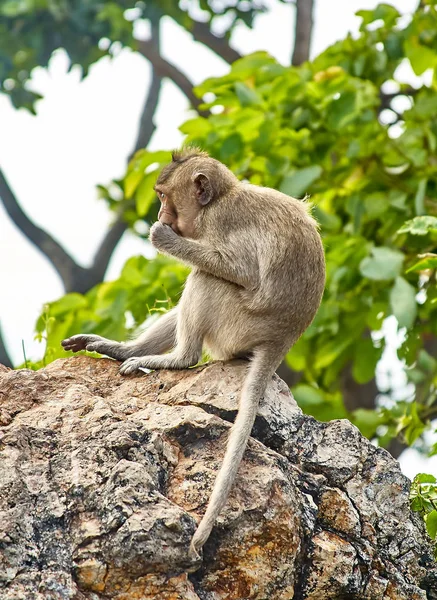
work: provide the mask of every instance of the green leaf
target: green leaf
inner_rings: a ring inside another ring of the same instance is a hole
[[[0,10],[0,14],[4,15],[6,17],[15,17],[21,14],[28,12],[31,7],[28,2],[21,0],[8,0],[2,3]]]
[[[236,75],[241,79],[244,79],[249,77],[256,73],[267,72],[273,67],[275,69],[275,73],[283,73],[286,69],[280,66],[266,51],[257,51],[242,58],[235,61],[232,65],[232,73]]]
[[[398,231],[399,234],[404,233],[409,233],[413,235],[417,235],[422,236],[427,234],[432,231],[437,231],[437,217],[426,215],[428,216],[419,216],[405,222],[404,224]]]
[[[426,378],[426,376],[423,372],[422,370],[412,367],[414,368],[409,368],[407,375],[408,381],[414,383],[412,384],[418,385],[424,382]]]
[[[338,418],[343,418],[347,417],[343,402],[341,393],[337,392],[333,394],[328,393],[311,385],[304,384],[300,384],[292,388],[292,392],[299,406],[307,413],[322,421],[327,421]]]
[[[377,429],[384,421],[384,417],[375,410],[364,409],[360,408],[353,412],[353,422],[360,430],[362,434],[369,438],[373,437]]]
[[[380,3],[374,11],[374,20],[381,19],[388,25],[392,26],[401,15],[397,9],[393,6],[389,4],[385,3]]]
[[[374,192],[366,196],[364,202],[365,207],[367,216],[372,219],[380,216],[388,209],[389,205],[389,198],[387,193],[381,192]]]
[[[246,84],[242,82],[235,82],[235,88],[236,94],[242,106],[247,106],[258,105],[262,104],[262,99],[260,95],[253,89]]]
[[[425,90],[423,90],[416,100],[413,109],[414,113],[421,117],[433,118],[437,111],[437,98],[435,94],[426,94]],[[435,150],[435,147],[430,149]]]
[[[363,276],[369,279],[378,281],[389,280],[396,278],[400,274],[405,255],[399,251],[386,247],[372,247],[371,256],[363,259],[359,266],[360,271]]]
[[[300,407],[304,409],[305,407],[318,406],[322,405],[324,403],[324,399],[323,395],[320,391],[313,387],[309,385],[304,384],[300,384],[293,388],[293,394]]]
[[[437,483],[437,481],[436,477],[430,474],[422,473],[418,473],[414,478],[414,482],[423,483]]]
[[[331,364],[348,348],[354,343],[354,338],[346,336],[345,338],[341,340],[341,341],[335,338],[331,340],[323,346],[322,351],[317,356],[314,362],[315,369],[320,369],[325,368]],[[348,332],[350,336],[354,332]]]
[[[60,316],[87,306],[87,302],[85,297],[80,294],[76,293],[71,293],[64,296],[58,300],[50,304],[50,312],[51,316],[59,317]]]
[[[429,269],[437,269],[437,254],[429,253],[425,255],[419,255],[419,257],[422,257],[420,261],[416,263],[411,267],[407,271],[407,273],[413,271],[423,271]]]
[[[302,371],[306,367],[309,345],[305,337],[301,337],[298,341],[290,350],[287,354],[286,359],[287,364],[295,371]]]
[[[143,149],[136,152],[129,164],[127,172],[123,182],[125,195],[127,199],[131,198],[146,175],[152,177],[156,177],[157,169],[148,173],[145,172],[150,169],[154,165],[158,166],[171,160],[171,154],[166,151],[161,151],[151,152]]]
[[[137,188],[135,198],[136,202],[136,206],[137,212],[139,217],[144,217],[148,212],[150,208],[154,202],[156,198],[156,193],[153,188],[153,186],[156,180],[156,172],[153,172],[146,175],[141,182]]]
[[[344,127],[354,120],[358,114],[356,102],[356,92],[345,92],[337,99],[332,102],[328,109],[327,122],[330,128],[336,130]]]
[[[355,353],[352,371],[353,377],[357,383],[363,384],[371,380],[375,376],[376,366],[382,354],[382,348],[375,348],[371,339],[363,339],[358,342],[355,347]]]
[[[280,187],[280,191],[294,197],[299,197],[309,192],[309,187],[318,179],[319,179],[323,171],[322,167],[319,164],[301,169],[292,171],[284,177]]]
[[[179,128],[182,133],[192,136],[205,136],[212,130],[212,126],[210,122],[205,118],[201,117],[196,118],[187,121],[183,124]]]
[[[402,33],[398,31],[391,31],[387,36],[384,43],[385,49],[389,58],[389,59],[397,61],[403,58],[404,52],[403,54],[402,39]]]
[[[436,370],[437,362],[436,358],[432,357],[425,349],[421,349],[419,353],[417,360],[417,364],[420,369],[427,373],[431,374]]]
[[[369,328],[373,331],[377,331],[382,328],[383,322],[387,315],[387,306],[386,302],[374,302],[371,307],[367,314],[366,323]]]
[[[368,25],[373,22],[380,19],[384,21],[387,25],[392,26],[400,15],[396,8],[391,5],[385,3],[381,3],[373,10],[360,10],[355,14],[363,19],[363,25]]]
[[[411,510],[415,512],[422,512],[423,510],[423,502],[421,498],[419,497],[413,497],[411,501]]]
[[[133,195],[138,186],[142,180],[144,175],[144,170],[134,170],[126,175],[124,182],[124,188],[125,194],[127,199],[130,199]]]
[[[426,517],[426,526],[427,532],[431,539],[435,540],[437,535],[437,510],[432,510]]]
[[[426,70],[434,67],[437,63],[437,56],[435,52],[426,46],[421,45],[415,40],[408,37],[404,44],[405,53],[411,64],[414,73],[418,76],[422,75]]]
[[[397,431],[399,434],[401,431],[407,443],[410,447],[423,433],[426,427],[426,426],[421,420],[418,414],[417,405],[416,401],[408,404],[407,403],[406,412],[398,421]]]
[[[397,277],[390,293],[390,303],[392,311],[398,322],[400,327],[410,328],[414,323],[417,313],[416,289],[411,285],[402,277]]]
[[[340,230],[342,226],[342,222],[341,218],[337,215],[324,211],[320,207],[316,205],[313,210],[313,215],[323,230],[328,231],[336,231]]]
[[[405,211],[406,207],[405,203],[406,203],[408,196],[405,192],[403,192],[394,189],[389,191],[389,201],[391,206],[400,210]]]
[[[225,139],[222,144],[220,150],[220,157],[222,161],[226,163],[232,158],[239,155],[244,149],[244,145],[240,135],[238,133],[234,133]]]
[[[421,215],[425,214],[425,207],[424,202],[428,179],[422,179],[419,183],[417,191],[415,198],[415,210],[417,215]]]

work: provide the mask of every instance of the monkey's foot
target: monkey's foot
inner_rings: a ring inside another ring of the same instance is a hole
[[[139,357],[131,357],[124,361],[120,368],[120,373],[123,375],[129,375],[134,373],[139,370],[148,369],[154,370],[165,369],[185,369],[195,365],[198,361],[198,357],[194,358],[180,355],[175,352],[164,355],[150,355]]]
[[[66,339],[62,340],[61,344],[64,350],[68,351],[77,352],[83,350],[100,352],[99,348],[98,350],[99,342],[105,342],[101,336],[90,334],[78,334]]]
[[[147,358],[141,357],[132,357],[123,362],[120,368],[120,373],[123,375],[130,375],[136,372],[141,371],[148,373],[152,370],[148,367],[148,363]]]

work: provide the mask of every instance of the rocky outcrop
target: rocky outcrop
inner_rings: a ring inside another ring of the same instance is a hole
[[[217,364],[181,372],[158,372],[131,378],[120,377],[115,361],[77,357],[57,361],[40,371],[0,369],[0,600],[132,600],[231,600],[235,599],[280,600],[435,600],[437,596],[437,571],[421,521],[408,508],[409,483],[388,453],[371,445],[348,421],[318,422],[300,412],[284,383],[277,377],[271,382],[260,410],[237,482],[228,503],[204,549],[202,562],[194,565],[188,557],[189,542],[208,499],[223,453],[247,366],[243,363]]]

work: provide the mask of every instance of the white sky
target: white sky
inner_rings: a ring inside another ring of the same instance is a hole
[[[91,68],[89,76],[81,82],[77,68],[67,74],[67,59],[61,51],[52,59],[49,70],[35,69],[32,87],[45,97],[37,105],[37,116],[32,116],[24,110],[15,110],[7,97],[0,95],[0,164],[22,206],[32,220],[55,236],[77,261],[84,265],[90,264],[93,254],[111,219],[104,202],[98,200],[95,186],[122,175],[135,140],[137,125],[150,77],[148,62],[126,49],[115,59],[104,58]],[[16,364],[23,362],[22,340],[28,357],[40,358],[43,349],[33,340],[35,322],[45,302],[56,299],[63,294],[61,283],[48,261],[29,243],[10,221],[0,203],[0,271],[2,283],[0,298],[0,319],[11,357]],[[293,41],[294,15],[293,6],[270,0],[271,12],[257,17],[253,31],[242,25],[234,32],[231,44],[243,54],[262,49],[266,50],[286,65],[289,61]],[[208,77],[226,74],[228,66],[212,53],[192,40],[191,36],[169,19],[164,19],[162,31],[162,51],[164,56],[187,74],[196,84]],[[375,8],[377,0],[316,0],[315,23],[312,48],[313,57],[350,31],[357,31],[360,20],[353,15],[357,10]],[[158,126],[149,147],[155,149],[170,149],[178,146],[182,139],[177,127],[189,117],[188,104],[181,92],[170,82],[165,81],[155,122]],[[148,252],[147,244],[126,233],[111,261],[107,279],[117,277],[124,262],[131,255]],[[412,455],[403,466],[408,475],[413,475],[420,469],[431,469]],[[402,13],[414,10],[418,0],[391,0]]]

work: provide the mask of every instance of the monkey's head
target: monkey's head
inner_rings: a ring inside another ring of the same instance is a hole
[[[198,235],[199,224],[202,211],[218,201],[229,193],[239,182],[233,173],[224,165],[211,157],[205,152],[193,147],[187,147],[179,151],[172,152],[172,162],[164,168],[158,178],[154,188],[161,203],[161,207],[158,216],[160,222],[170,226],[178,235],[195,239]]]

